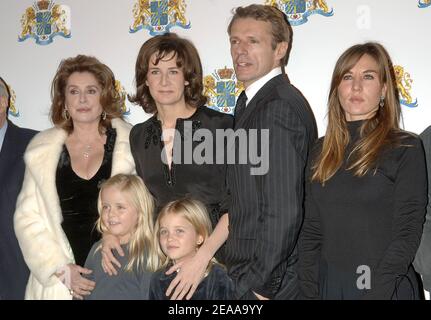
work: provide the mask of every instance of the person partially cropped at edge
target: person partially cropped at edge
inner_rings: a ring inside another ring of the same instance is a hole
[[[13,223],[13,217],[15,210],[16,200],[21,189],[24,176],[25,167],[23,157],[24,152],[29,142],[37,132],[37,131],[16,126],[8,117],[9,109],[11,105],[11,95],[7,84],[0,76],[0,184],[1,182],[0,192],[0,300],[24,300],[25,290],[29,274],[29,270],[23,258],[22,253],[15,235]]]

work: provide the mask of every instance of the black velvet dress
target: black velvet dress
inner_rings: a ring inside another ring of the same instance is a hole
[[[132,129],[130,136],[131,151],[135,161],[137,173],[144,181],[149,190],[155,198],[156,204],[156,214],[167,203],[182,197],[188,196],[201,201],[207,206],[213,226],[217,223],[220,215],[228,211],[229,201],[226,185],[226,163],[224,158],[217,164],[217,157],[226,156],[226,143],[216,144],[216,129],[231,129],[233,125],[233,117],[204,107],[199,107],[192,116],[187,119],[177,119],[176,126],[180,137],[176,136],[174,140],[173,152],[181,150],[181,160],[172,162],[170,171],[167,164],[163,164],[162,157],[164,144],[161,139],[162,129],[160,122],[155,115],[143,123],[135,125]],[[197,163],[192,155],[201,143],[210,143],[212,155],[203,153],[211,160],[206,163]],[[205,141],[205,138],[195,136],[196,141],[191,141],[189,133],[194,134],[200,129],[207,129],[214,141]]]
[[[112,156],[116,137],[116,133],[115,129],[111,128],[107,130],[107,138],[105,146],[104,157],[101,166],[95,175],[91,179],[87,180],[80,177],[73,171],[71,164],[70,156],[65,145],[61,154],[56,173],[56,185],[63,217],[62,227],[67,237],[72,249],[75,259],[77,265],[84,266],[88,254],[93,244],[100,239],[100,235],[95,227],[95,223],[98,217],[97,202],[100,184],[111,176],[112,164]]]
[[[412,263],[419,245],[427,200],[426,168],[423,148],[418,137],[406,133],[399,146],[385,148],[379,158],[377,170],[373,170],[362,177],[356,177],[351,170],[346,170],[346,159],[342,166],[324,186],[317,182],[310,183],[310,169],[307,170],[307,178],[305,208],[305,218],[299,241],[299,260],[298,269],[302,294],[307,299],[419,299],[423,295],[418,277],[413,268]],[[348,122],[351,142],[347,148],[346,158],[359,138],[359,128],[363,121]],[[316,157],[321,148],[321,140],[312,157]]]

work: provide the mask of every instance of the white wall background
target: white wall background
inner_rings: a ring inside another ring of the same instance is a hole
[[[293,27],[294,33],[293,47],[287,68],[290,79],[305,95],[313,108],[319,128],[319,135],[324,135],[325,125],[326,102],[330,79],[336,59],[349,45],[370,40],[379,41],[386,46],[396,64],[403,66],[413,80],[411,95],[418,100],[418,108],[403,107],[405,129],[421,133],[431,122],[431,36],[431,7],[419,9],[417,0],[326,0],[327,5],[334,10],[333,16],[311,15],[307,23]],[[59,0],[54,3],[68,5],[71,9],[72,36],[69,40],[57,36],[50,45],[38,46],[32,38],[22,42],[17,41],[21,31],[20,20],[26,8],[33,4],[33,0],[0,0],[0,74],[12,87],[17,95],[16,105],[20,113],[19,117],[11,119],[19,125],[41,130],[51,126],[48,116],[50,104],[50,84],[61,59],[81,53],[94,55],[110,66],[127,91],[132,93],[133,87],[135,58],[142,43],[150,37],[148,31],[142,30],[136,33],[129,33],[129,27],[133,22],[132,9],[136,0]],[[200,52],[206,76],[225,66],[232,67],[226,28],[231,16],[231,8],[252,3],[264,3],[264,0],[187,0],[186,18],[191,22],[190,30],[177,27],[170,30],[192,40]],[[128,118],[133,124],[140,122],[148,117],[139,107],[128,104],[131,112]]]

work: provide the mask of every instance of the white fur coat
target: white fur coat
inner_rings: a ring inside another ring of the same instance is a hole
[[[31,272],[26,290],[25,299],[71,299],[72,297],[64,284],[55,276],[55,272],[61,267],[74,262],[73,254],[66,236],[61,226],[62,216],[55,180],[57,166],[67,134],[64,130],[57,128],[51,128],[36,135],[28,146],[24,156],[26,167],[22,189],[18,197],[14,220],[15,232],[25,260]],[[130,174],[135,172],[134,161],[130,151],[129,138],[131,126],[120,119],[112,119],[112,127],[116,129],[117,134],[113,153],[112,168],[112,175],[120,173]]]

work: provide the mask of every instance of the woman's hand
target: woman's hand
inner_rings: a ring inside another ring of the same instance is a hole
[[[170,299],[173,300],[182,300],[186,296],[187,301],[191,298],[199,284],[203,278],[207,267],[211,257],[207,258],[202,254],[198,253],[193,257],[176,264],[169,269],[165,274],[170,274],[177,271],[177,275],[172,281],[166,292],[166,296],[170,296],[173,291],[173,293]]]
[[[115,267],[122,268],[120,263],[114,256],[111,250],[116,250],[120,256],[124,256],[124,253],[121,247],[119,239],[115,236],[107,233],[104,233],[102,240],[102,250],[101,248],[102,256],[102,269],[111,276],[113,275],[117,275],[117,271]]]
[[[82,276],[82,274],[91,274],[92,270],[84,268],[78,265],[73,264],[69,264],[56,274],[69,290],[70,294],[75,298],[83,300],[83,296],[90,295],[95,286],[95,282],[87,279]]]

